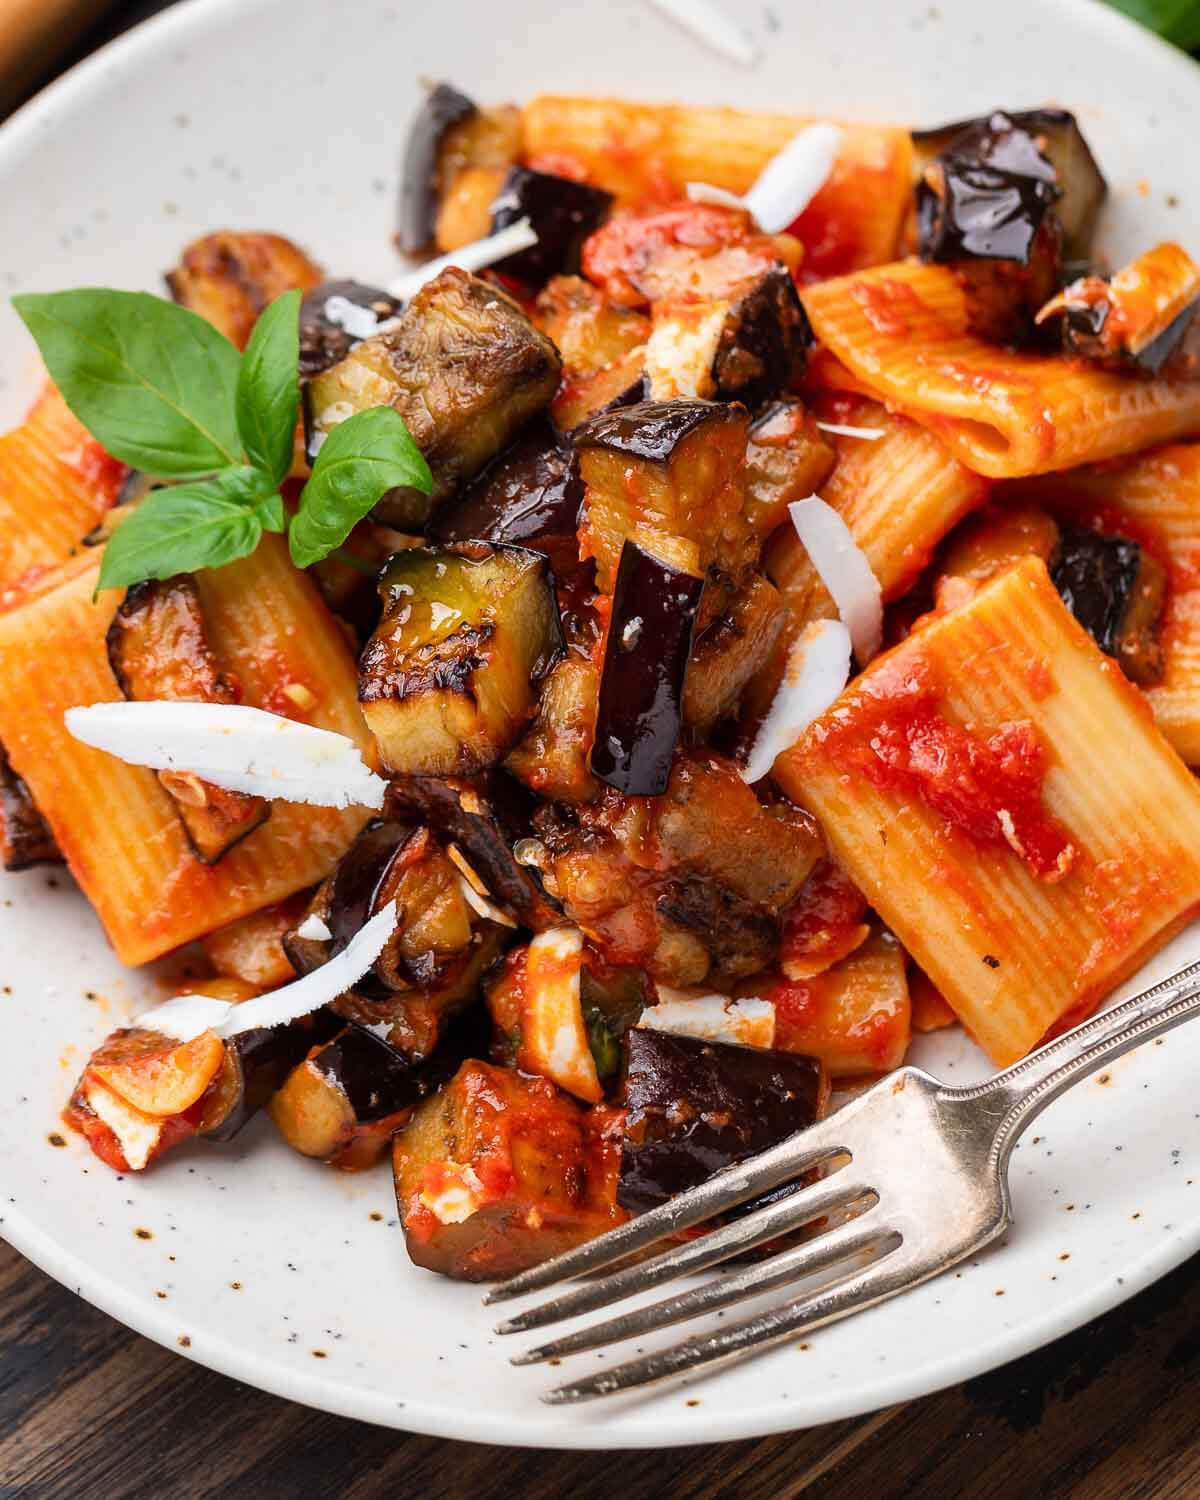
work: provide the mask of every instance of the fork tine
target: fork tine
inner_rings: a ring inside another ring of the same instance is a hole
[[[495,1285],[482,1300],[489,1305],[600,1269],[663,1238],[712,1218],[802,1173],[830,1156],[850,1153],[840,1144],[845,1111],[790,1137],[748,1161],[724,1169],[704,1183],[681,1194],[597,1238]]]
[[[791,1194],[725,1226],[646,1261],[638,1261],[598,1280],[590,1281],[550,1301],[513,1316],[495,1329],[498,1334],[524,1332],[610,1305],[616,1301],[718,1263],[828,1213],[874,1193],[871,1188],[843,1169],[829,1178]]]
[[[670,1347],[547,1391],[541,1399],[551,1405],[569,1404],[636,1389],[667,1378],[728,1361],[753,1351],[763,1350],[813,1328],[830,1323],[905,1290],[934,1272],[914,1274],[903,1258],[889,1265],[893,1252],[886,1254],[866,1269],[825,1286],[813,1294],[712,1334],[698,1335]]]
[[[600,1322],[513,1357],[513,1365],[529,1365],[648,1333],[717,1309],[840,1264],[854,1255],[876,1249],[891,1238],[890,1251],[900,1237],[877,1223],[864,1227],[860,1218],[768,1260],[712,1279],[683,1293]]]

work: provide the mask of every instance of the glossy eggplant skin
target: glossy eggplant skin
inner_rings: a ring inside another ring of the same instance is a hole
[[[935,156],[961,146],[976,155],[981,137],[994,133],[992,123],[1000,116],[1034,142],[1039,153],[1053,165],[1055,183],[1061,193],[1055,210],[1062,224],[1065,256],[1070,261],[1086,262],[1090,257],[1092,233],[1108,186],[1072,113],[1052,108],[1023,111],[994,111],[991,115],[912,132],[918,165],[923,167]],[[1020,158],[1004,157],[994,164],[1014,171]]]
[[[333,937],[326,954],[331,959],[343,950],[374,913],[381,889],[401,849],[415,830],[413,824],[387,819],[373,819],[363,830],[335,869],[330,881],[327,924]],[[384,999],[391,991],[372,967],[355,985],[356,991],[368,999]]]
[[[559,444],[548,422],[538,420],[464,491],[441,506],[431,518],[425,535],[436,543],[479,541],[514,544],[546,553],[557,566],[578,559],[577,527],[584,490],[574,451]]]
[[[345,1023],[326,1009],[285,1026],[253,1029],[226,1040],[226,1066],[229,1076],[220,1105],[202,1131],[204,1138],[219,1143],[233,1139],[283,1085],[288,1076],[303,1060],[309,1049],[331,1038]]]
[[[614,200],[611,194],[582,182],[520,167],[512,166],[492,206],[492,233],[496,232],[526,217],[538,237],[538,243],[499,262],[493,268],[532,287],[541,287],[552,275],[577,271],[583,242],[608,216]]]
[[[310,379],[339,362],[361,340],[374,334],[379,323],[398,314],[404,305],[384,290],[352,280],[327,281],[305,294],[300,308],[300,352],[299,371],[302,380]]]
[[[1163,664],[1158,632],[1165,596],[1165,578],[1162,568],[1137,542],[1118,535],[1103,535],[1087,530],[1064,529],[1050,564],[1050,576],[1067,607],[1104,653],[1116,658],[1129,678],[1145,687],[1161,679]]]
[[[681,570],[627,539],[621,554],[599,692],[595,737],[590,758],[591,772],[620,792],[633,795],[658,795],[665,791],[681,729],[684,686],[695,625],[704,588],[704,578]]]
[[[562,923],[561,909],[544,892],[534,870],[518,863],[512,851],[518,841],[531,836],[531,818],[537,801],[521,784],[499,770],[472,778],[403,777],[391,781],[386,808],[392,817],[417,819],[430,825],[447,841],[456,845],[487,887],[493,900],[513,913],[521,925],[536,932]]]
[[[628,1032],[622,1090],[626,1118],[617,1194],[618,1205],[641,1213],[703,1182],[723,1168],[757,1154],[820,1118],[828,1098],[828,1081],[818,1060],[799,1055],[709,1042],[640,1028]]]
[[[438,207],[438,188],[439,152],[446,133],[453,127],[477,113],[477,106],[471,99],[445,82],[440,82],[430,91],[410,128],[403,157],[397,236],[400,247],[405,253],[416,254],[426,249],[433,239]]]
[[[0,745],[0,863],[5,870],[15,872],[46,863],[63,863],[63,857],[48,826],[39,812],[25,783],[12,769],[4,749]]]
[[[714,403],[700,400],[646,401],[601,412],[578,426],[572,433],[572,442],[577,449],[602,448],[661,464],[668,462],[679,445],[711,419]]]

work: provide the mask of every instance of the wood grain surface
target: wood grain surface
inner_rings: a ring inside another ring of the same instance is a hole
[[[1200,1455],[1190,1383],[1200,1371],[1200,1259],[1190,1262],[1131,1302],[1044,1350],[965,1385],[905,1406],[803,1433],[754,1441],[663,1452],[562,1453],[460,1444],[388,1431],[309,1410],[233,1382],[139,1337],[60,1287],[0,1242],[0,1500],[177,1500],[274,1500],[279,1497],[415,1500],[659,1500],[786,1500],[802,1494],[814,1500],[1192,1500],[1200,1496]],[[164,0],[125,0],[76,50],[75,56],[164,6]]]

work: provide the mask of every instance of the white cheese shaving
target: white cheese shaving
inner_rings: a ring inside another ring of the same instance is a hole
[[[419,1202],[444,1224],[455,1224],[463,1222],[473,1214],[484,1201],[485,1191],[481,1180],[471,1166],[449,1161],[444,1164],[445,1183],[437,1193],[425,1187],[419,1195]]]
[[[407,302],[428,282],[452,266],[473,273],[537,244],[538,236],[527,218],[523,218],[491,235],[426,263],[391,283],[388,289],[393,297]],[[377,332],[385,332],[395,325],[396,319],[378,325]]]
[[[463,895],[469,906],[479,915],[488,920],[510,928],[516,928],[518,924],[513,918],[476,890],[469,880],[464,876],[460,876],[460,886]]]
[[[84,1090],[86,1101],[93,1112],[113,1133],[120,1145],[122,1154],[129,1168],[134,1171],[141,1171],[146,1166],[161,1137],[162,1122],[146,1115],[129,1105],[118,1095],[97,1079],[87,1078]]]
[[[296,935],[303,939],[313,941],[331,941],[333,935],[326,922],[315,913],[311,913],[297,928]]]
[[[828,708],[842,691],[849,677],[851,661],[851,638],[846,626],[839,621],[821,620],[812,623],[791,643],[782,679],[770,707],[759,728],[741,773],[747,783],[752,784],[768,774],[778,756],[792,746],[809,724]]]
[[[584,936],[581,929],[566,926],[546,930],[534,936],[527,951],[522,1020],[521,1052],[526,1064],[572,1094],[595,1104],[603,1095],[582,1018],[581,981]]]
[[[776,1021],[775,1005],[771,1002],[751,997],[735,1000],[719,994],[694,994],[659,985],[658,989],[659,1003],[646,1009],[637,1023],[639,1028],[736,1045],[770,1048],[774,1045]]]
[[[63,716],[67,729],[77,739],[133,765],[191,773],[229,791],[341,809],[356,805],[381,809],[387,783],[367,767],[356,744],[346,736],[244,705],[154,701],[121,701],[68,709]]]
[[[822,431],[838,436],[868,440],[877,440],[885,436],[885,430],[844,424],[830,423],[817,420],[816,426]]]
[[[747,211],[763,232],[775,234],[787,230],[808,206],[829,177],[837,158],[844,132],[836,125],[820,121],[798,132],[783,149],[771,158],[744,197],[705,182],[687,182],[686,195],[692,201]]]
[[[343,951],[307,975],[276,990],[238,1004],[195,995],[177,997],[138,1015],[130,1024],[135,1027],[154,1030],[186,1043],[210,1028],[225,1039],[254,1029],[275,1027],[303,1017],[338,998],[361,978],[376,960],[395,929],[399,917],[395,902],[389,902],[357,932]]]
[[[651,5],[717,54],[746,66],[752,66],[760,58],[758,49],[736,23],[712,0],[647,0]]]
[[[881,644],[883,615],[881,588],[868,560],[841,515],[817,495],[813,495],[788,506],[795,530],[850,633],[859,665],[866,665]]]

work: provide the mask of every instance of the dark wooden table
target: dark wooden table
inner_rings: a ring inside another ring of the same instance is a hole
[[[658,1500],[785,1500],[805,1493],[812,1500],[891,1500],[903,1496],[948,1500],[1195,1500],[1200,1494],[1200,1450],[1189,1383],[1200,1371],[1200,1259],[1189,1263],[1123,1307],[1038,1353],[958,1388],[870,1416],[791,1436],[673,1451],[576,1454],[476,1446],[401,1434],[310,1411],[210,1372],[131,1332],[54,1283],[0,1241],[0,1499],[107,1500],[313,1496],[429,1500],[523,1496],[530,1500]],[[84,50],[162,8],[168,0],[118,4]]]

